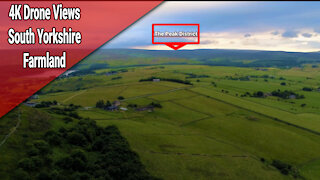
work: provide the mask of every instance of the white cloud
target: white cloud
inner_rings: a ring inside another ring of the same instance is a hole
[[[273,35],[275,31],[254,32],[254,35],[249,38],[245,37],[243,33],[231,32],[220,32],[202,33],[200,43],[199,45],[187,45],[180,49],[238,49],[259,50],[282,51],[299,52],[303,52],[320,51],[320,36],[306,37],[305,34],[312,35],[312,30],[305,29],[307,30],[298,30],[295,37],[289,38],[278,36]],[[164,45],[153,45],[149,46],[138,46],[133,48],[144,49],[162,50],[166,50],[171,49]],[[279,33],[283,34],[287,30],[277,30]]]
[[[107,46],[112,47],[138,48],[155,49],[171,49],[164,45],[151,45],[151,24],[156,23],[199,23],[201,28],[201,44],[197,45],[188,45],[182,48],[183,49],[215,48],[226,49],[250,49],[263,50],[286,51],[296,51],[301,52],[316,51],[320,51],[320,23],[318,19],[320,12],[320,2],[314,2],[303,3],[299,2],[175,2],[169,1],[164,3],[149,14],[140,21],[136,23],[118,37],[112,40]]]
[[[164,3],[157,9],[154,11],[161,11],[161,13],[169,13],[176,14],[181,12],[186,13],[203,11],[209,10],[213,10],[222,8],[227,7],[225,8],[230,8],[235,6],[239,7],[239,5],[245,5],[249,3],[243,2],[239,2],[219,1],[212,2],[198,1],[196,2],[192,1],[168,1]]]

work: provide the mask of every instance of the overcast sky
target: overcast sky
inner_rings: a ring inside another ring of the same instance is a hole
[[[320,50],[320,2],[164,2],[164,3],[105,45],[103,48],[128,48],[151,49],[160,50],[171,49],[164,45],[152,45],[151,38],[152,24],[157,23],[200,23],[200,45],[187,45],[181,49],[247,49],[266,50],[307,52]]]

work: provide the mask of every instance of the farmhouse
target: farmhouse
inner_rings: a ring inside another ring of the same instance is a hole
[[[290,95],[289,98],[292,99],[296,99],[296,96],[294,95]]]
[[[119,109],[120,103],[121,105],[120,101],[114,101],[111,106],[106,107],[105,109],[110,111],[114,111]]]
[[[111,71],[104,74],[107,76],[109,76],[117,74],[117,72],[115,71]]]
[[[105,110],[113,111],[118,110],[118,107],[113,105],[105,108],[107,109]]]
[[[78,71],[79,70],[67,70],[66,72],[61,75],[61,77],[67,77],[71,75],[69,74],[71,74]]]
[[[257,70],[264,71],[268,71],[268,69],[262,68],[254,68]]]
[[[39,96],[37,94],[35,94],[33,95],[28,99],[39,99]]]
[[[270,93],[264,93],[263,96],[265,97],[272,96],[272,94]]]
[[[117,107],[120,106],[121,102],[117,100],[118,101],[115,101],[111,104]]]
[[[153,82],[160,82],[160,79],[153,79]]]
[[[128,109],[124,107],[120,107],[120,110],[127,111]]]
[[[31,102],[27,102],[23,104],[30,107],[34,107],[39,103]]]
[[[35,99],[39,99],[39,96],[36,94],[35,94],[31,96],[26,100],[29,101]]]

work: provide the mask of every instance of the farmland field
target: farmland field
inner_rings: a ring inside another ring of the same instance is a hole
[[[96,70],[92,73],[63,77],[57,79],[38,93],[39,98],[30,100],[36,103],[47,101],[57,101],[52,107],[32,108],[21,104],[20,109],[35,109],[51,117],[50,122],[56,127],[65,126],[63,122],[53,120],[62,118],[49,109],[56,107],[64,107],[72,105],[80,105],[76,112],[82,119],[89,118],[95,121],[99,126],[106,127],[112,125],[118,127],[121,133],[128,141],[133,151],[137,153],[146,169],[152,176],[164,179],[320,179],[320,173],[320,68],[307,64],[300,67],[285,68],[271,67],[238,67],[216,66],[197,64],[163,65],[130,66],[140,62],[128,61],[123,64],[117,61],[111,61],[111,67]],[[1,119],[1,136],[5,135],[15,124],[15,121],[9,123],[7,119],[14,118],[15,111]],[[113,102],[119,100],[120,104],[120,109],[112,111],[96,107],[98,100]],[[19,139],[18,134],[9,139],[3,150],[8,152]],[[289,91],[295,93],[285,98],[273,94],[272,91],[279,92]],[[4,175],[6,170],[0,160],[0,174]],[[13,157],[3,160],[14,167]],[[150,109],[145,108],[152,103],[161,105]],[[183,58],[176,62],[186,62]],[[29,113],[22,116],[33,116]],[[168,62],[168,58],[160,61]],[[151,81],[143,80],[151,77]],[[257,95],[259,91],[264,95]]]

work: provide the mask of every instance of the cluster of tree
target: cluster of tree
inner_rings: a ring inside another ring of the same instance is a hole
[[[14,173],[12,173],[12,178],[21,180],[26,179],[44,179],[48,180],[59,179],[147,179],[157,179],[149,174],[141,162],[137,154],[131,150],[129,145],[125,138],[121,136],[119,130],[114,126],[103,128],[96,125],[95,121],[87,119],[81,120],[68,129],[62,128],[58,130],[50,130],[39,140],[37,140],[27,147],[23,158],[17,163],[17,167]],[[55,154],[53,150],[56,149],[59,155]]]
[[[229,76],[224,77],[229,80],[235,80],[246,81],[250,81],[250,77],[249,76],[235,77]]]
[[[151,78],[141,79],[140,78],[139,82],[148,81],[153,81],[153,79],[160,79],[162,81],[167,81],[179,83],[190,85],[192,85],[192,84],[191,82],[187,80],[183,80],[171,78],[165,78],[153,77],[149,77]]]
[[[211,82],[211,84],[215,87],[217,87],[217,84],[215,82]]]
[[[139,106],[137,104],[133,104],[131,103],[126,106],[129,108],[137,108]]]
[[[256,91],[258,92],[255,92],[250,96],[255,97],[264,97],[264,92],[260,91]]]
[[[145,107],[159,108],[162,108],[162,105],[160,103],[156,102],[152,102]],[[138,108],[138,105],[137,104],[133,104],[131,103],[126,106],[129,108]]]
[[[82,106],[77,105],[69,104],[69,106],[66,106],[62,108],[57,107],[53,107],[48,110],[51,112],[57,114],[69,116],[77,119],[81,119],[82,117],[78,115],[78,114],[76,110]]]
[[[282,174],[287,175],[291,175],[295,178],[301,177],[297,169],[295,168],[291,165],[278,160],[273,160],[271,164],[273,166],[279,170]]]
[[[266,79],[270,78],[271,79],[275,79],[276,77],[272,75],[267,75],[268,74],[264,75],[259,75],[261,76],[257,75],[253,75],[245,76],[237,78],[230,76],[226,76],[226,78],[230,78],[230,80],[250,80],[250,78],[261,78]],[[279,80],[287,80],[283,77],[280,77]]]
[[[114,70],[112,71],[117,73],[120,72],[128,72],[128,69],[120,69],[116,70]]]
[[[128,69],[119,69],[116,71],[121,72],[128,72]]]
[[[67,77],[77,76],[80,76],[92,74],[95,74],[95,70],[93,69],[83,69],[79,70],[75,72],[74,72]]]
[[[32,179],[33,176],[38,172],[40,168],[52,163],[52,157],[51,159],[52,151],[52,150],[50,146],[46,141],[42,140],[37,140],[27,147],[25,157],[18,161],[17,168],[13,174],[12,175],[12,179],[22,179],[20,180],[28,179]],[[40,173],[36,175],[36,178],[40,179]]]
[[[275,77],[274,76],[266,75],[260,75],[262,76],[256,75],[250,75],[251,78],[261,78],[268,79],[269,78],[274,79]]]
[[[63,122],[68,123],[73,122],[73,119],[70,117],[66,117],[62,119],[65,121]]]
[[[72,104],[68,104],[70,105],[64,107],[64,111],[74,111],[82,107],[79,105],[75,105],[71,103]]]
[[[46,93],[51,93],[64,92],[64,90],[60,89],[51,89]],[[45,94],[45,92],[42,93]]]
[[[292,97],[290,96],[294,96],[295,99],[301,99],[305,98],[304,95],[301,95],[294,92],[290,90],[286,90],[282,91],[279,89],[277,90],[275,90],[271,92],[271,95],[274,96],[279,97],[284,99],[288,99]]]
[[[185,77],[188,78],[207,78],[211,76],[205,75],[199,75],[192,73],[183,73],[189,76]]]
[[[104,74],[106,75],[115,75],[119,72],[115,71],[108,71],[108,72]]]
[[[57,105],[57,101],[55,100],[53,101],[42,101],[38,104],[35,105],[35,108],[40,108],[49,107],[53,105]]]
[[[105,74],[108,75],[114,75],[119,73],[120,72],[128,72],[128,70],[126,69],[117,69],[119,70],[115,70],[109,71]]]
[[[150,69],[165,69],[165,67],[163,66],[154,66],[152,67],[148,68]]]
[[[240,95],[240,97],[247,97],[247,96],[251,97],[251,93],[250,92],[246,92],[246,93]]]
[[[313,91],[313,88],[309,87],[303,87],[302,90],[305,91]]]
[[[117,100],[118,99],[119,100],[123,100],[126,99],[122,96],[118,96]]]
[[[229,93],[229,91],[227,90],[222,89],[221,92],[224,93]]]
[[[152,102],[148,105],[155,108],[162,108],[162,105],[160,103],[154,102]]]
[[[296,99],[301,99],[305,98],[304,95],[301,95],[294,92],[290,90],[286,90],[282,91],[279,89],[277,90],[275,90],[270,93],[268,93],[269,95],[279,97],[285,99],[293,98]],[[253,97],[265,97],[265,93],[262,91],[257,91],[251,94],[250,92],[247,92],[241,95],[241,97],[248,97],[246,96]],[[291,97],[292,96],[294,97]]]
[[[113,105],[111,103],[108,99],[106,102],[103,100],[98,100],[96,103],[96,108],[98,108],[102,109],[107,108]]]
[[[111,78],[111,80],[115,80],[122,79],[122,77],[120,76],[115,77]]]
[[[80,63],[79,65],[74,67],[73,69],[78,69],[78,70],[74,72],[70,75],[68,76],[79,76],[92,74],[96,74],[96,72],[94,71],[101,69],[105,69],[109,67],[109,65],[105,63],[99,63],[95,64],[91,64],[91,65],[87,67],[88,66],[84,66],[81,68],[77,67],[82,65]]]

